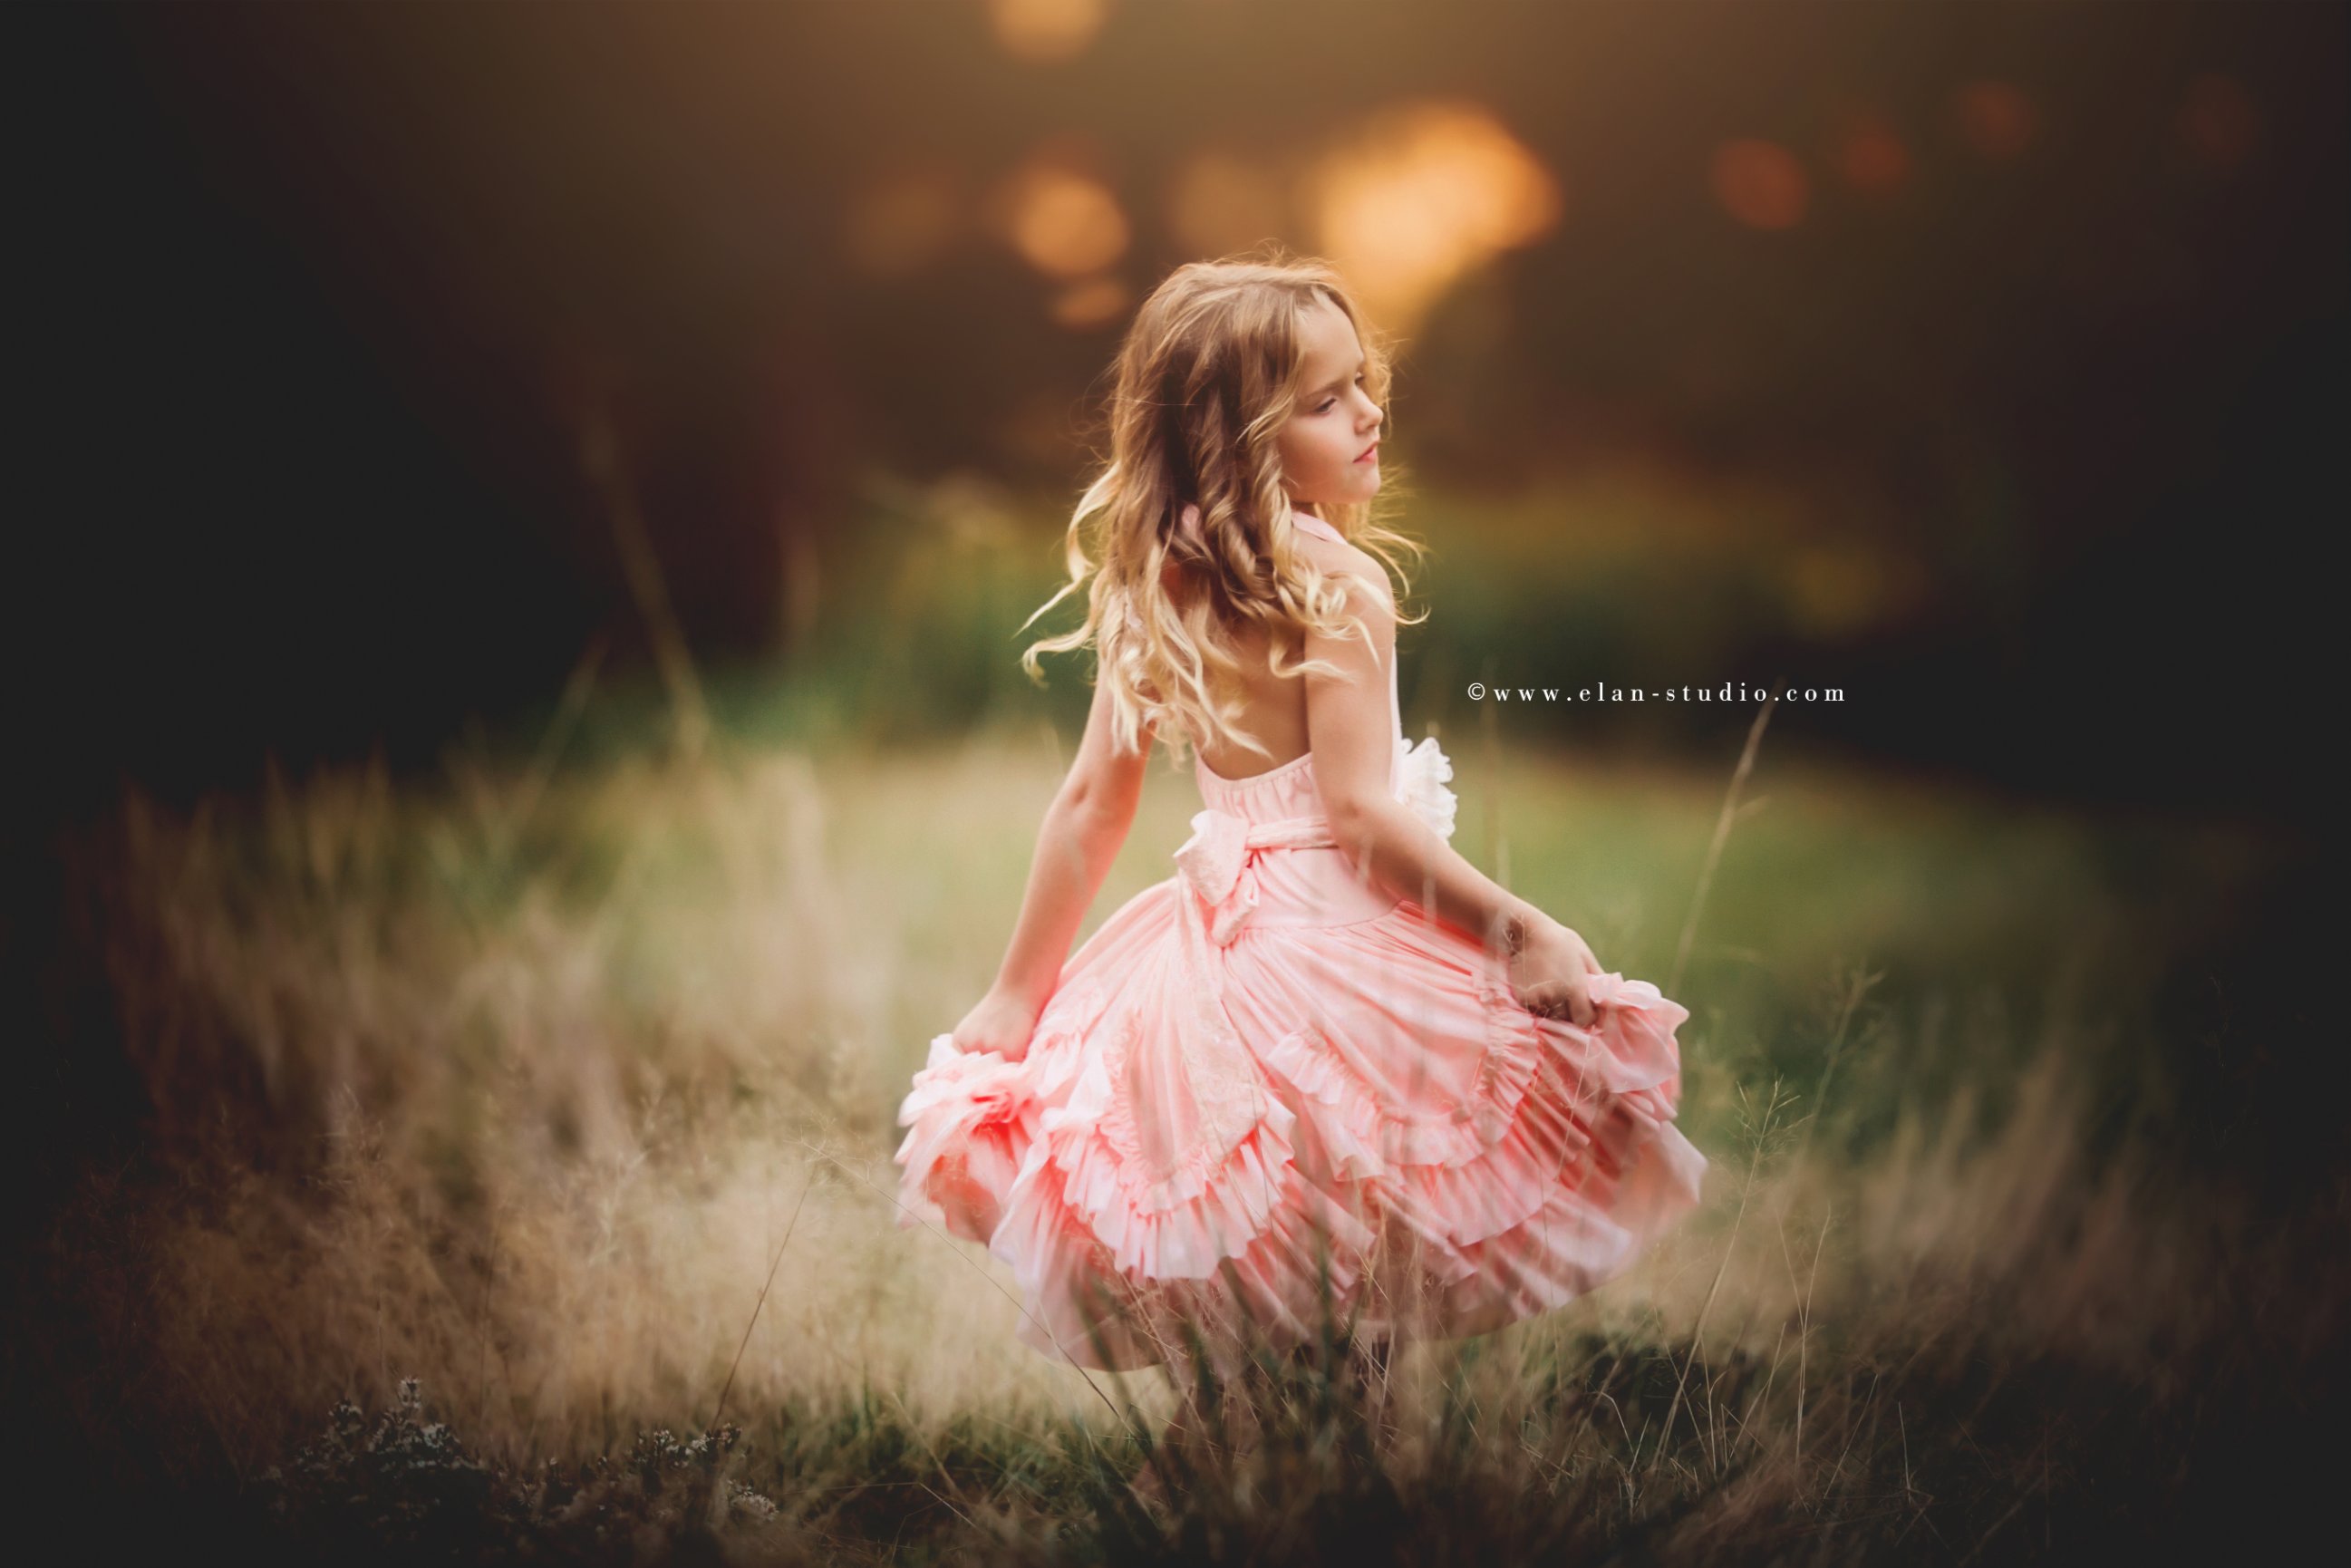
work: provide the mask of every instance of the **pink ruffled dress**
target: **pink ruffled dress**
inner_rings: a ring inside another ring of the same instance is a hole
[[[1561,1306],[1622,1271],[1648,1243],[1698,1203],[1707,1160],[1674,1125],[1680,1089],[1677,1029],[1689,1015],[1649,983],[1611,973],[1592,978],[1593,1028],[1535,1016],[1515,1001],[1501,961],[1478,938],[1364,880],[1332,841],[1307,757],[1246,779],[1228,780],[1195,760],[1203,803],[1169,878],[1136,894],[1070,956],[1022,1060],[955,1051],[951,1033],[937,1036],[900,1110],[901,1227],[930,1223],[986,1246],[1017,1275],[1026,1307],[1018,1337],[1051,1358],[1098,1370],[1167,1364],[1185,1378],[1200,1354],[1228,1376],[1247,1343],[1283,1350],[1323,1337],[1450,1339],[1486,1333]],[[1451,767],[1433,738],[1405,742],[1391,660],[1395,793],[1444,838],[1454,831]],[[1296,512],[1298,526],[1338,538],[1327,523]]]

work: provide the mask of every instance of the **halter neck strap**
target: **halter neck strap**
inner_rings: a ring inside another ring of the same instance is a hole
[[[1313,515],[1292,507],[1290,516],[1294,524],[1309,532],[1331,539],[1343,541],[1344,536],[1326,522]]]

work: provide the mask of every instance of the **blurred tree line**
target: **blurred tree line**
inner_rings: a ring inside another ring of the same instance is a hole
[[[102,800],[125,772],[170,789],[252,779],[262,755],[430,757],[465,719],[543,706],[591,648],[612,672],[654,665],[664,617],[695,660],[772,675],[834,671],[842,725],[883,734],[967,721],[1010,672],[1018,622],[1049,587],[1109,353],[1140,294],[1180,261],[1274,236],[1341,260],[1406,335],[1394,431],[1414,487],[1402,518],[1437,546],[1427,713],[1469,680],[1842,678],[1860,699],[1813,728],[1823,742],[2034,789],[2270,813],[2315,809],[2308,682],[2325,612],[2308,542],[2342,507],[2345,54],[2340,6],[1006,5],[683,7],[122,6],[10,14],[19,414],[22,725],[51,804]],[[969,551],[989,556],[987,594],[952,609]]]

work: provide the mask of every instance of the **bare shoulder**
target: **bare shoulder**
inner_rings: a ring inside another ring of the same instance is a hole
[[[1302,551],[1324,574],[1343,580],[1352,610],[1369,615],[1376,611],[1393,620],[1395,611],[1393,591],[1385,570],[1378,559],[1351,542],[1302,533],[1299,541]]]
[[[1305,646],[1309,658],[1334,658],[1344,664],[1355,658],[1358,650],[1367,650],[1374,661],[1385,661],[1394,648],[1397,632],[1397,616],[1392,588],[1380,560],[1346,541],[1309,537],[1304,542],[1317,567],[1338,586],[1343,595],[1340,622],[1360,626],[1360,633],[1351,630],[1334,633],[1329,640],[1310,632]]]

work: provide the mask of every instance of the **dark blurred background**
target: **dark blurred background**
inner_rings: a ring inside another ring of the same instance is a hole
[[[2315,812],[2322,551],[2344,511],[2345,12],[2329,5],[1705,5],[935,3],[874,5],[11,6],[7,19],[17,787],[38,800],[18,828],[107,806],[126,777],[174,797],[380,747],[397,767],[424,766],[464,724],[533,712],[592,649],[608,675],[651,666],[639,548],[695,659],[784,680],[841,653],[828,616],[885,622],[905,604],[853,599],[857,556],[922,548],[887,500],[972,481],[1003,498],[1040,591],[1050,589],[1055,528],[1086,475],[1087,423],[1111,350],[1142,292],[1179,262],[1276,237],[1337,260],[1406,341],[1393,423],[1418,500],[1402,517],[1448,559],[1475,559],[1478,508],[1604,472],[1701,498],[1595,526],[1532,506],[1537,574],[1455,575],[1445,680],[1715,682],[1795,674],[1849,688],[1843,709],[1780,722],[1857,755],[2071,799],[2274,818]],[[1025,580],[976,657],[1009,666]],[[1511,605],[1558,634],[1531,651]]]

